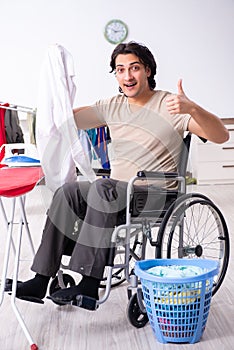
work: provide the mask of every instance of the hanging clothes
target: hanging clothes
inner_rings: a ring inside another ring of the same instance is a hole
[[[78,130],[78,136],[85,152],[89,159],[90,163],[92,162],[92,153],[91,146],[87,133],[83,130]]]
[[[29,112],[27,112],[27,120],[29,132],[30,142],[31,144],[35,144],[36,146],[36,138],[35,134],[36,130],[36,113],[34,112],[35,113]]]
[[[97,130],[97,144],[96,151],[98,155],[100,158],[102,166],[105,169],[110,169],[110,165],[108,157],[107,141],[107,137],[105,127],[99,127]]]
[[[93,159],[99,159],[101,164],[104,169],[110,169],[110,165],[108,153],[108,143],[110,139],[107,132],[107,127],[100,127],[96,128],[87,130],[87,133],[94,150],[93,155]]]
[[[5,123],[5,113],[6,109],[1,108],[1,106],[9,106],[9,104],[3,104],[1,105],[0,106],[0,147],[4,144],[6,144],[6,140]],[[0,153],[0,162],[1,162],[5,155],[5,149],[3,148]]]
[[[4,120],[5,124],[6,142],[6,143],[10,144],[15,143],[24,143],[24,135],[20,125],[20,123],[18,115],[17,106],[13,106],[13,108],[9,106],[9,109],[6,109],[5,114]],[[12,153],[22,154],[24,153],[24,149],[12,149]]]
[[[73,80],[74,74],[73,60],[71,55],[63,46],[55,44],[49,47],[43,65],[40,77],[36,121],[36,136],[37,146],[47,186],[54,191],[66,182],[74,181],[77,179],[76,172],[76,166],[80,171],[90,182],[94,181],[96,177],[88,157],[83,148],[78,136],[77,128],[74,120],[72,108],[76,91],[76,87]]]

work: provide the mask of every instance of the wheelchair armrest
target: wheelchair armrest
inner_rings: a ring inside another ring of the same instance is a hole
[[[161,172],[155,171],[157,172],[145,171],[140,171],[137,173],[137,177],[142,178],[155,178],[153,179],[161,178],[166,179],[164,178],[169,178],[171,179],[176,178],[180,175],[178,173],[174,172]]]

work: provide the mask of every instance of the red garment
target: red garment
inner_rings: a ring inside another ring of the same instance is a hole
[[[0,147],[4,144],[6,144],[6,139],[5,124],[4,120],[5,114],[5,109],[3,108],[1,108],[1,106],[9,106],[9,104],[8,103],[0,105],[0,143]],[[3,149],[0,153],[0,162],[4,157],[5,153],[5,149]]]

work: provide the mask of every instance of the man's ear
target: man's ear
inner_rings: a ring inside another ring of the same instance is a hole
[[[151,70],[147,65],[146,68],[147,77],[150,77],[151,74]]]

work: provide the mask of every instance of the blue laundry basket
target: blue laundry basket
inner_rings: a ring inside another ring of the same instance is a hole
[[[218,273],[218,264],[216,261],[207,259],[154,259],[152,260],[145,260],[136,262],[135,267],[135,272],[141,281],[145,306],[150,323],[157,340],[162,343],[194,343],[199,341],[204,331],[206,324],[209,312],[212,294],[213,279]],[[166,266],[170,269],[170,266],[193,266],[202,268],[204,273],[198,275],[193,277],[182,277],[178,278],[170,277],[158,277],[147,272],[147,270],[156,266]]]

